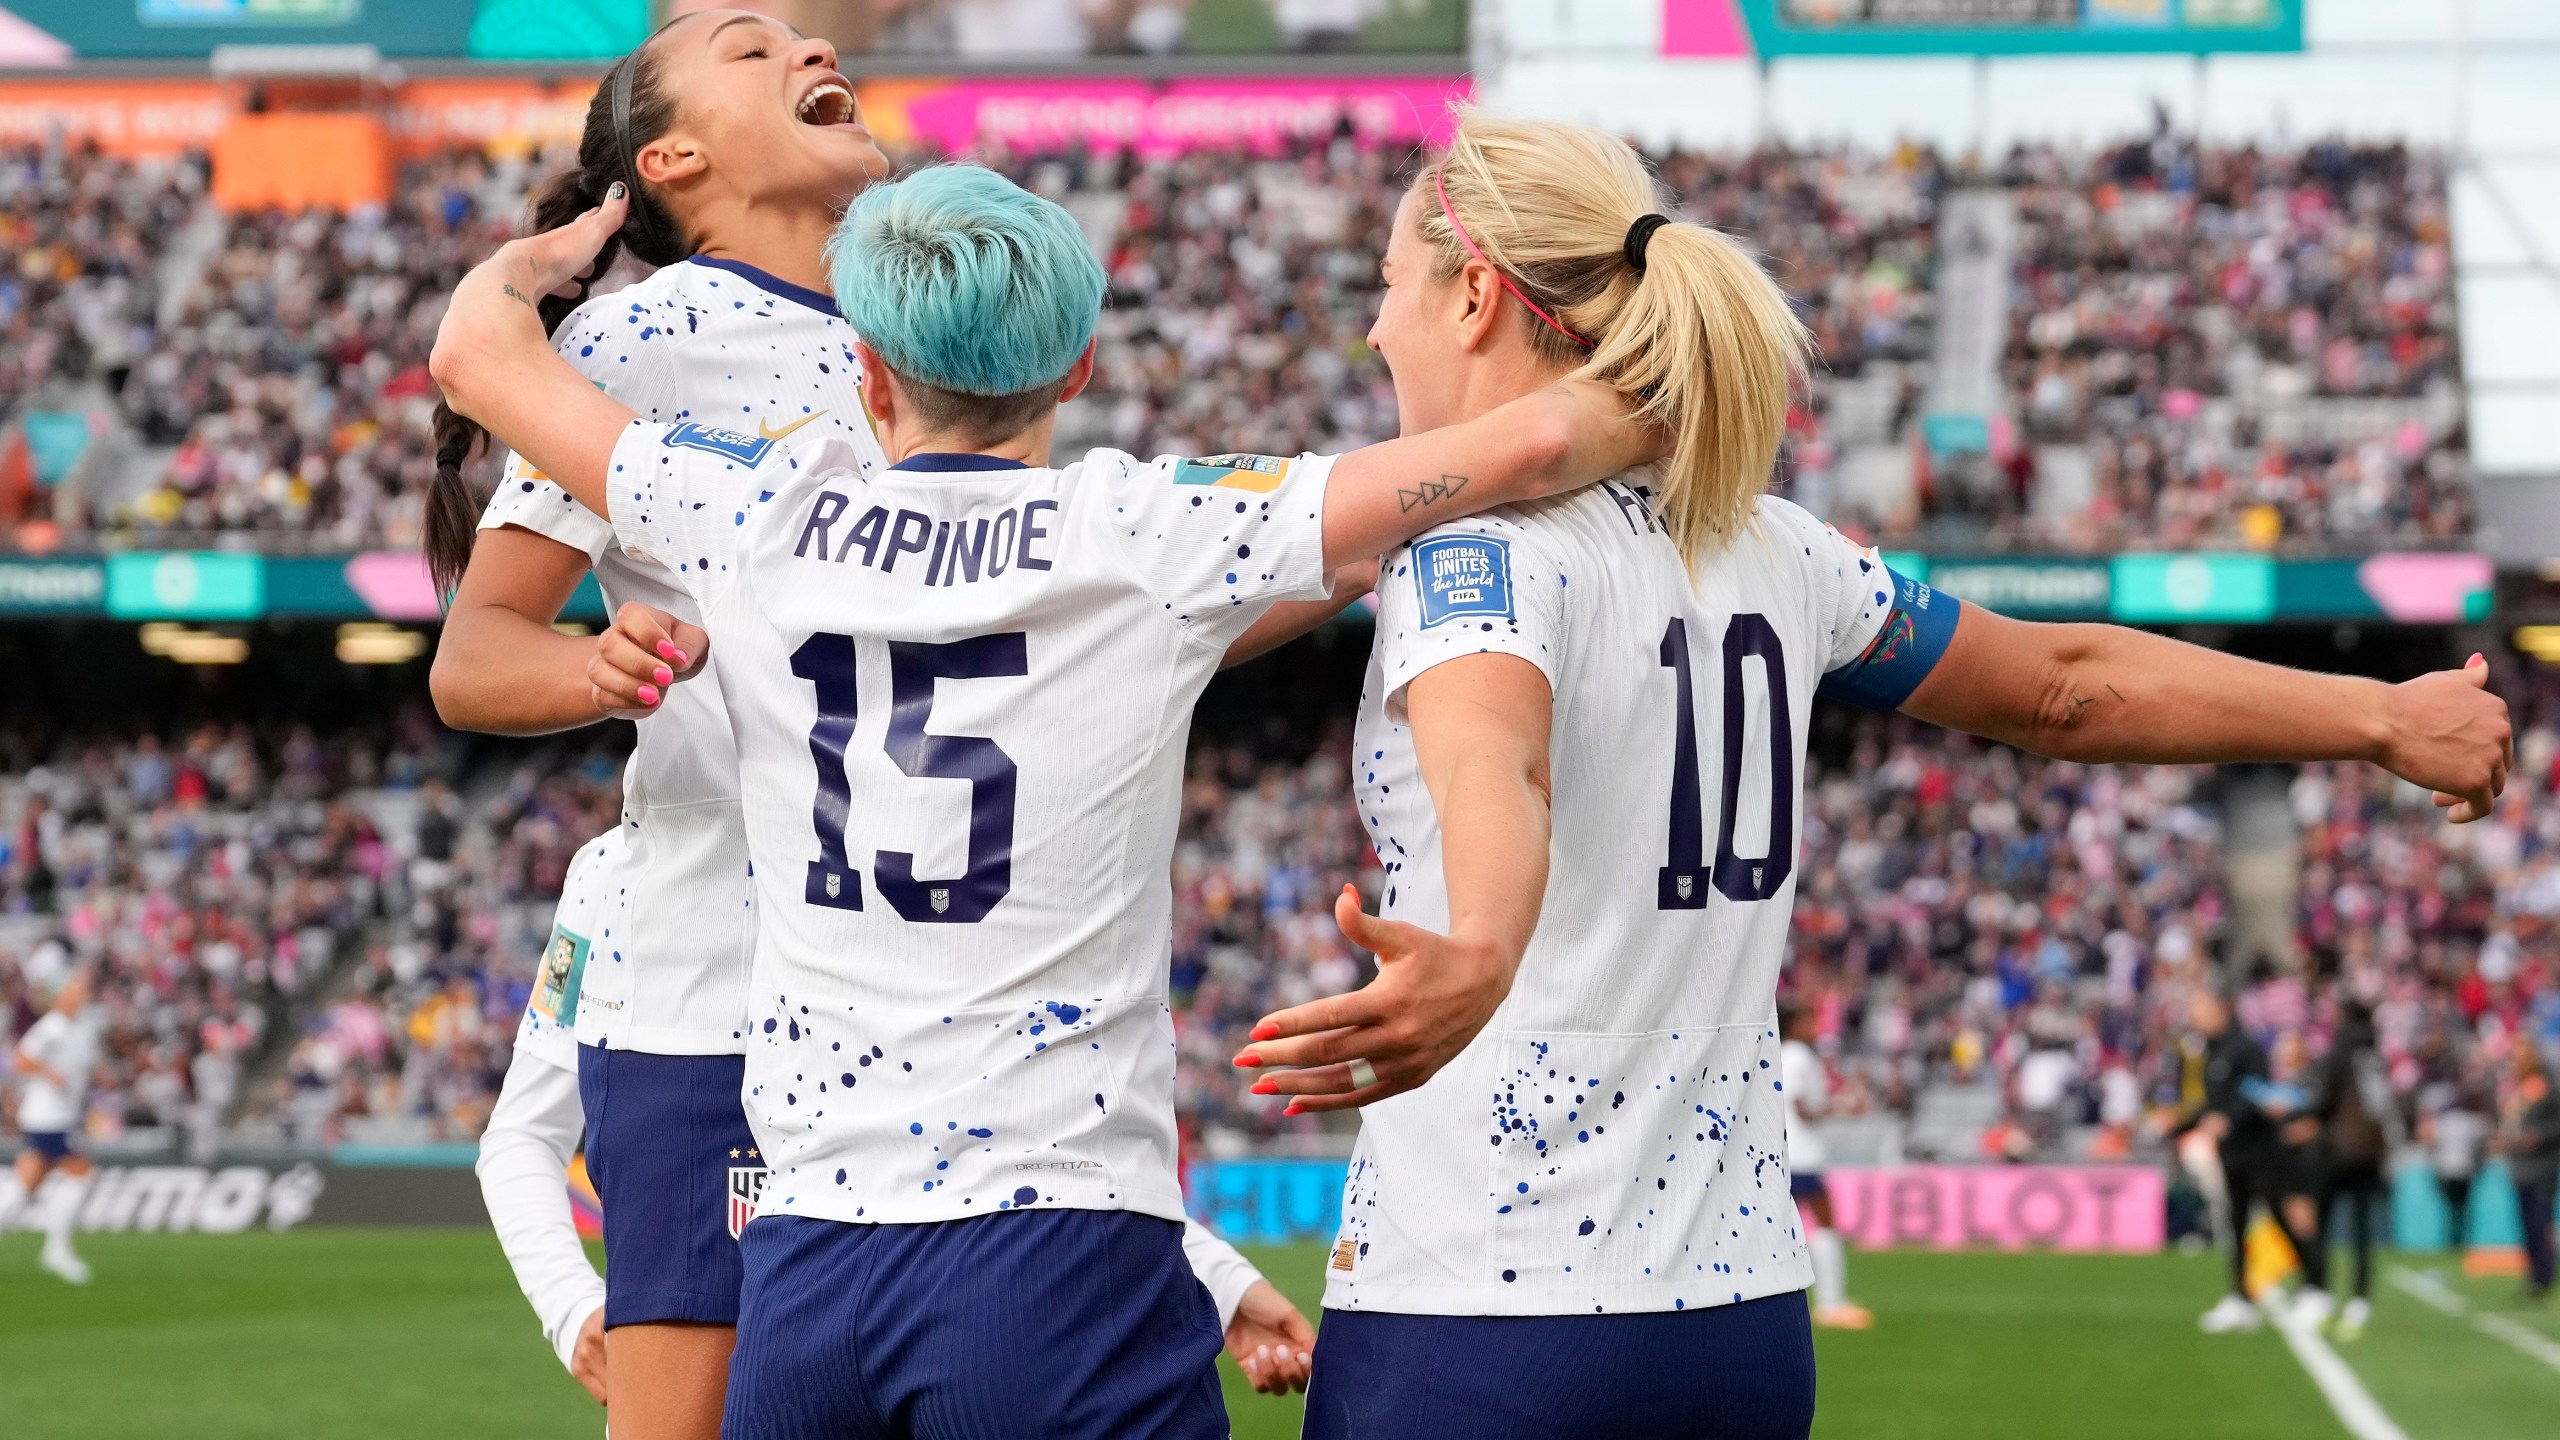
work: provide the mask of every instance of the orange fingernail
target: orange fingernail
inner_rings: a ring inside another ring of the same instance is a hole
[[[1265,1022],[1252,1031],[1250,1037],[1253,1041],[1260,1042],[1278,1038],[1281,1029],[1275,1023]]]
[[[1305,1112],[1303,1103],[1294,1101],[1284,1108],[1283,1116],[1294,1116]]]
[[[1233,1064],[1238,1067],[1245,1068],[1253,1068],[1261,1066],[1263,1062],[1262,1057],[1250,1051],[1240,1053],[1234,1057]]]
[[[1266,1077],[1254,1083],[1250,1088],[1250,1093],[1261,1095],[1277,1094],[1276,1080]]]
[[[653,671],[653,678],[659,686],[666,686],[671,684],[674,677],[672,671],[663,665]]]

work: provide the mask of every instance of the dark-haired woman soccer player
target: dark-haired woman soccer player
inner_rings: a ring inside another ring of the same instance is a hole
[[[620,1440],[715,1434],[738,1304],[737,1224],[751,1212],[765,1170],[739,1104],[750,894],[734,746],[714,672],[668,686],[686,659],[637,693],[606,694],[588,683],[598,643],[549,628],[590,568],[612,607],[635,601],[693,619],[693,604],[667,571],[614,545],[610,525],[514,456],[481,514],[461,473],[484,432],[444,410],[425,550],[439,586],[454,592],[431,683],[442,717],[461,728],[520,735],[564,730],[611,717],[642,719],[626,773],[623,823],[579,852],[482,1153],[483,1189],[519,1278],[562,1362],[604,1402]],[[630,193],[627,223],[598,256],[592,278],[625,253],[658,269],[632,286],[588,301],[584,280],[540,300],[556,352],[606,393],[654,419],[709,423],[752,435],[841,438],[868,473],[883,463],[865,416],[849,328],[826,290],[820,250],[848,201],[889,168],[864,125],[832,46],[748,11],[711,11],[675,19],[606,74],[589,109],[576,163],[536,201],[531,228],[547,231],[594,207],[617,182]],[[1306,1319],[1223,1242],[1193,1225],[1184,1248],[1213,1295],[1239,1363],[1267,1390],[1304,1383]],[[601,1290],[577,1243],[561,1171],[583,1131],[603,1210],[610,1269]],[[1237,648],[1272,643],[1333,607],[1297,607]]]

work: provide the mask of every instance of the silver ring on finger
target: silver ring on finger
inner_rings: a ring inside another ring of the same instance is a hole
[[[1354,1089],[1363,1089],[1378,1085],[1379,1078],[1371,1062],[1365,1057],[1351,1059],[1346,1066]]]

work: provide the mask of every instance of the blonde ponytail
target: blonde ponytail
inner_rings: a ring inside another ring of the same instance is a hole
[[[1813,342],[1774,282],[1738,243],[1712,228],[1676,219],[1655,229],[1641,247],[1643,269],[1630,262],[1627,240],[1632,223],[1665,207],[1663,193],[1633,149],[1602,131],[1569,123],[1507,119],[1464,108],[1447,156],[1414,182],[1421,235],[1435,249],[1437,278],[1456,274],[1473,251],[1520,288],[1534,349],[1542,358],[1621,391],[1675,438],[1657,504],[1671,537],[1693,561],[1722,547],[1742,528],[1767,483],[1783,435],[1790,391],[1806,374]]]

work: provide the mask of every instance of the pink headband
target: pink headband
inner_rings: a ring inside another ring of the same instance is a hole
[[[1435,185],[1444,213],[1454,232],[1471,255],[1491,269],[1502,286],[1532,314],[1565,338],[1585,348],[1594,348],[1591,343],[1570,330],[1530,300],[1506,274],[1483,254],[1456,216],[1445,191],[1445,167],[1434,167]]]

